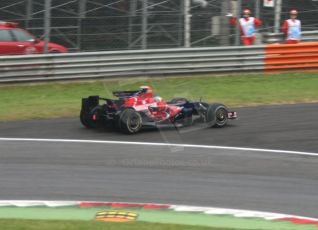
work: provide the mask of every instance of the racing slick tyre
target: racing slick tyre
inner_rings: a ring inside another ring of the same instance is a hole
[[[131,108],[126,108],[128,109],[123,110],[120,116],[119,121],[119,129],[124,133],[129,134],[133,134],[139,132],[142,127],[142,118],[140,114],[133,109]]]
[[[96,125],[94,121],[82,110],[81,109],[80,116],[80,120],[83,126],[89,129],[97,128],[96,127]]]
[[[220,128],[225,126],[227,124],[228,120],[228,111],[226,107],[224,105],[220,104],[211,104],[213,105],[209,105],[207,110],[206,117],[206,121],[210,128],[211,127],[216,127]]]

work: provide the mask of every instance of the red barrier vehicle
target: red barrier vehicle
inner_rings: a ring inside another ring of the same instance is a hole
[[[15,23],[0,21],[0,55],[13,55],[36,54],[40,54],[44,53],[44,42],[23,29],[19,28],[17,23]],[[49,53],[65,53],[69,50],[63,46],[49,42],[48,47]]]
[[[151,87],[147,86],[142,86],[139,90],[131,91],[124,91],[112,92],[119,100],[103,98],[96,96],[92,96],[82,99],[82,107],[80,115],[80,122],[87,128],[94,128],[111,126],[118,129],[124,133],[131,134],[137,133],[144,127],[157,127],[157,128],[170,126],[175,127],[191,126],[197,124],[204,123],[208,127],[225,127],[229,119],[237,119],[237,113],[233,111],[229,111],[227,107],[222,104],[210,104],[203,102],[191,102],[183,98],[176,98],[168,102],[163,101],[160,97],[154,96]],[[105,103],[100,103],[100,101],[105,101]]]

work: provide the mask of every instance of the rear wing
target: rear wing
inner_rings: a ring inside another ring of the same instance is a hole
[[[105,101],[109,107],[117,108],[121,106],[122,102],[122,100],[114,100],[106,98],[103,98],[99,96],[90,96],[86,98],[82,98],[82,109],[88,111],[93,108],[99,105],[100,105],[100,101]]]

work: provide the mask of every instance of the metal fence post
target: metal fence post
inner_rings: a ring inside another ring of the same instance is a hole
[[[276,0],[275,3],[275,16],[274,31],[276,33],[278,33],[280,29],[280,21],[282,6],[282,0]]]
[[[191,45],[191,17],[190,12],[191,0],[184,0],[184,47],[189,48]]]
[[[148,30],[148,0],[143,0],[142,18],[142,49],[147,49],[147,44],[148,40],[147,36]]]
[[[44,38],[45,45],[44,46],[44,53],[48,53],[49,52],[48,48],[48,44],[50,40],[51,24],[51,0],[45,0],[45,10],[44,15],[45,13],[44,28],[45,33]]]
[[[27,3],[26,8],[26,23],[25,27],[28,29],[30,25],[30,20],[32,19],[33,13],[33,4],[32,0],[27,0],[26,5]]]
[[[240,31],[240,26],[239,22],[242,12],[242,0],[237,0],[237,14],[236,19],[237,21],[235,38],[235,45],[240,45],[240,36],[241,38]]]
[[[260,13],[261,5],[260,0],[255,0],[255,16],[256,18],[260,18]]]

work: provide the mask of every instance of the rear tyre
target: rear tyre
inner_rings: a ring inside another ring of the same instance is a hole
[[[211,106],[210,104],[207,110],[206,118],[207,124],[211,127],[215,127],[220,128],[225,127],[228,121],[228,111],[226,107],[224,105],[220,104],[212,104]]]
[[[128,134],[132,134],[136,133],[140,131],[142,127],[142,118],[140,114],[133,109],[132,108],[128,108],[128,109],[123,110],[120,116],[119,121],[119,128],[121,132]]]

